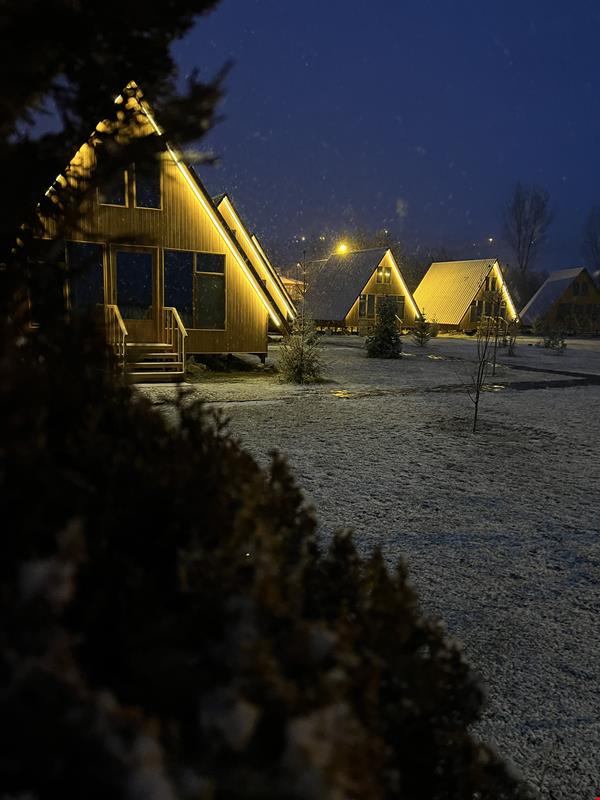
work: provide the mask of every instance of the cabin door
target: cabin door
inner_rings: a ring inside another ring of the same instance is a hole
[[[115,247],[113,252],[114,258],[116,303],[124,320],[131,341],[145,342],[158,341],[158,330],[157,251],[152,248]]]

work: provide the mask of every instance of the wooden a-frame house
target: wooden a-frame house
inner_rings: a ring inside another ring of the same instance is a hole
[[[520,312],[521,321],[525,327],[538,324],[547,329],[557,329],[572,333],[597,333],[600,328],[600,291],[585,267],[578,267],[552,272],[543,284]]]
[[[392,297],[396,302],[396,315],[400,326],[410,328],[420,315],[415,301],[389,248],[375,248],[365,250],[334,253],[326,259],[309,262],[306,269],[306,292],[304,300],[306,309],[319,328],[333,330],[342,330],[364,335],[370,332],[375,324],[378,303],[383,296]]]
[[[264,360],[266,355],[268,323],[283,330],[296,312],[256,239],[250,238],[230,202],[216,206],[193,168],[188,165],[158,123],[140,88],[133,81],[115,101],[117,109],[123,104],[137,115],[140,129],[136,135],[161,137],[160,155],[153,168],[136,171],[134,163],[116,177],[109,187],[102,187],[86,199],[76,232],[66,234],[64,244],[68,278],[65,292],[69,309],[103,307],[107,337],[130,381],[181,380],[184,376],[186,354],[254,353]],[[96,169],[96,138],[94,133],[80,149],[57,182],[67,182]],[[59,233],[54,220],[44,220],[46,238],[55,239]],[[98,123],[97,131],[107,130],[108,121]]]
[[[414,298],[420,311],[430,321],[436,321],[442,330],[475,331],[482,316],[497,316],[510,323],[517,318],[517,313],[498,260],[493,258],[485,259],[432,263],[414,293]]]

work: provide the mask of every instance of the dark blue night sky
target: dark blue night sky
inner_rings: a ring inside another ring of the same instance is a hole
[[[537,267],[551,269],[580,263],[581,226],[591,206],[600,203],[600,66],[597,53],[600,34],[600,5],[596,2],[492,2],[425,0],[419,2],[315,0],[224,0],[212,15],[200,19],[194,31],[175,47],[183,76],[196,66],[207,77],[230,58],[235,62],[226,84],[228,94],[221,108],[224,119],[203,142],[221,157],[220,166],[201,170],[210,191],[228,190],[249,222],[270,249],[283,256],[294,235],[317,236],[326,231],[387,229],[410,247],[447,245],[457,258],[507,253],[502,242],[502,209],[516,181],[541,185],[550,192],[556,214],[551,237]]]

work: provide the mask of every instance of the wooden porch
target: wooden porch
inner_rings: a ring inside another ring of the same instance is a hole
[[[107,342],[114,354],[117,369],[124,374],[128,383],[182,382],[185,376],[186,340],[188,333],[175,307],[163,307],[162,312],[157,320],[148,320],[148,330],[137,330],[129,323],[129,330],[117,304],[105,304],[104,309],[104,317]],[[152,331],[156,335],[148,336],[148,331]],[[130,329],[132,334],[136,332],[137,336],[130,335]]]

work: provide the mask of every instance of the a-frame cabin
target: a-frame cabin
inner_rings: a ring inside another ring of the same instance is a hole
[[[432,263],[414,293],[414,298],[420,311],[430,321],[436,321],[442,330],[475,331],[482,316],[499,317],[507,323],[514,321],[517,317],[515,306],[504,277],[499,261],[495,258]]]
[[[115,101],[117,108],[122,104],[135,113],[141,130],[135,135],[161,137],[160,155],[153,170],[145,166],[143,173],[132,164],[109,185],[90,193],[75,232],[65,235],[65,257],[69,278],[66,289],[67,305],[72,309],[94,306],[103,306],[108,340],[131,381],[170,380],[183,379],[187,354],[251,353],[266,358],[268,322],[282,330],[293,312],[275,281],[266,286],[263,273],[238,240],[198,177],[160,127],[140,88],[133,82]],[[97,138],[94,134],[79,150],[58,182],[74,180],[95,170]],[[45,221],[45,237],[53,239],[59,235],[55,221]],[[99,122],[96,131],[105,130],[110,121]]]
[[[305,307],[320,329],[339,330],[365,335],[371,331],[376,321],[378,303],[383,296],[392,297],[396,302],[396,314],[399,326],[410,328],[420,315],[413,297],[389,248],[375,248],[331,254],[326,260],[308,262],[306,272],[306,282]]]
[[[600,291],[584,266],[552,272],[520,313],[521,322],[527,327],[539,325],[543,328],[560,330],[570,333],[597,333],[600,329]]]

